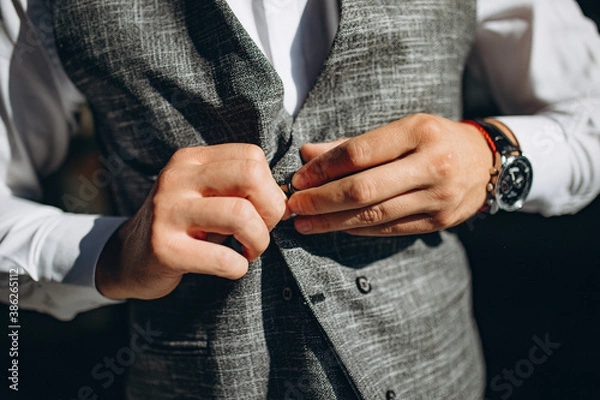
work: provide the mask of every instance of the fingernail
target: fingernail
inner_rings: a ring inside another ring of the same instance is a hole
[[[306,180],[304,174],[300,173],[296,173],[292,178],[291,182],[293,187],[297,190],[301,190],[301,189],[305,188],[306,182]]]
[[[312,225],[309,220],[305,219],[296,219],[295,222],[295,226],[297,230],[301,233],[309,233],[312,229]]]

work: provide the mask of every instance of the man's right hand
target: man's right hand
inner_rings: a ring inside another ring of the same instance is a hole
[[[286,197],[273,178],[263,152],[259,147],[247,144],[226,144],[182,149],[176,152],[160,174],[148,197],[138,212],[119,229],[108,242],[100,257],[96,270],[96,286],[104,296],[114,299],[136,298],[141,299],[153,299],[165,296],[176,288],[184,274],[191,273],[212,275],[232,279],[241,278],[248,271],[248,262],[257,259],[267,248],[270,240],[269,233],[282,218],[286,209]],[[221,244],[227,236],[234,236],[243,246],[243,255]]]

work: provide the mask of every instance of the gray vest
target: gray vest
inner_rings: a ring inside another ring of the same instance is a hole
[[[69,75],[90,100],[104,153],[124,160],[125,168],[112,182],[120,213],[131,214],[141,205],[160,170],[178,148],[229,142],[251,142],[263,147],[275,178],[281,183],[302,165],[298,150],[303,143],[354,136],[418,111],[460,119],[462,72],[475,30],[475,1],[453,0],[422,1],[410,0],[342,0],[339,30],[320,74],[296,118],[291,117],[283,108],[283,86],[278,76],[223,0],[64,0],[51,2],[59,54]],[[129,373],[128,394],[131,399],[353,399],[405,398],[410,399],[473,399],[483,396],[483,369],[477,333],[471,313],[470,274],[462,247],[454,235],[446,233],[394,238],[362,238],[336,233],[305,237],[296,233],[288,221],[273,230],[271,247],[239,282],[189,274],[172,294],[156,301],[130,301],[131,322],[163,332],[137,358]]]

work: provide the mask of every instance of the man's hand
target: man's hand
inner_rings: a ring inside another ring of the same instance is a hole
[[[107,297],[115,299],[133,298],[153,299],[165,296],[175,289],[184,274],[192,273],[213,275],[237,280],[247,272],[249,260],[255,260],[267,249],[270,240],[269,232],[281,219],[286,209],[285,196],[273,178],[263,152],[258,146],[244,144],[227,144],[214,146],[189,148],[177,151],[160,174],[149,196],[139,211],[115,233],[103,251],[96,269],[96,282],[98,290]],[[243,255],[221,244],[226,237],[232,235],[243,245]]]
[[[418,114],[397,121],[354,138],[331,143],[307,144],[300,150],[306,163],[294,176],[291,184],[298,190],[288,200],[289,212],[296,214],[295,226],[298,231],[305,234],[339,231],[357,235],[374,236],[419,234],[445,229],[459,224],[474,215],[486,201],[486,186],[490,179],[490,168],[493,164],[493,155],[483,135],[473,126],[426,114]]]

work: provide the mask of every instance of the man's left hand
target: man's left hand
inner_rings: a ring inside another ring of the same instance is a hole
[[[490,179],[490,168],[493,163],[493,155],[483,135],[473,126],[426,114],[415,114],[353,138],[329,143],[307,144],[302,147],[301,152],[306,164],[296,172],[291,183],[297,191],[289,199],[287,212],[296,214],[294,225],[299,232],[306,234],[341,231],[356,235],[377,236],[421,234],[445,229],[459,224],[471,217],[482,207],[486,199],[486,187]]]

